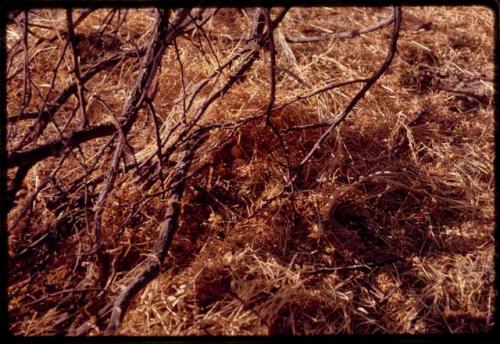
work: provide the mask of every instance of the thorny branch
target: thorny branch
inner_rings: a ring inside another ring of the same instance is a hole
[[[50,30],[50,26],[32,22],[28,11],[8,14],[23,35],[8,50],[8,68],[20,61],[22,67],[9,74],[7,83],[22,77],[23,90],[18,107],[8,106],[9,141],[7,166],[11,174],[7,194],[7,208],[13,214],[9,230],[22,232],[27,238],[10,253],[16,281],[22,278],[22,258],[30,256],[45,263],[57,254],[57,243],[76,235],[79,247],[73,271],[87,270],[86,276],[75,274],[74,279],[81,279],[76,288],[65,287],[60,293],[69,294],[65,300],[76,300],[85,310],[75,317],[68,316],[71,326],[61,332],[79,335],[87,334],[95,325],[107,334],[117,334],[129,303],[160,271],[181,219],[182,200],[186,185],[193,183],[195,190],[207,190],[195,184],[214,162],[203,163],[206,154],[215,148],[206,146],[211,136],[225,131],[226,142],[232,142],[238,129],[250,124],[271,131],[287,164],[278,162],[286,170],[285,187],[275,198],[290,195],[295,213],[295,192],[301,192],[297,180],[323,143],[353,110],[366,93],[388,69],[395,55],[401,20],[401,8],[395,7],[392,16],[364,29],[306,37],[284,37],[280,28],[290,8],[258,8],[251,11],[248,27],[226,55],[216,49],[212,41],[216,38],[209,28],[221,9],[157,9],[153,28],[146,36],[146,43],[128,42],[134,49],[124,47],[96,57],[91,65],[82,63],[107,36],[119,41],[125,40],[122,29],[127,23],[127,13],[117,9],[109,10],[97,30],[89,48],[83,48],[84,39],[74,29],[99,11],[95,9],[80,10],[67,9],[60,30],[43,37],[34,34],[35,27]],[[343,81],[332,78],[316,89],[279,63],[282,54],[296,66],[297,62],[289,43],[308,43],[335,38],[351,38],[382,28],[394,22],[387,55],[383,63],[370,77]],[[139,199],[121,207],[130,210],[125,224],[141,215],[141,204],[154,199],[166,203],[148,258],[131,268],[137,273],[118,281],[126,286],[117,293],[115,277],[109,276],[112,247],[105,218],[112,205],[113,194],[124,181],[141,190]],[[279,127],[279,113],[286,107],[338,88],[362,84],[343,111],[331,122]],[[244,84],[259,59],[270,58],[266,66],[269,77],[265,88],[266,100],[261,109],[234,120],[211,119],[208,115],[238,85]],[[45,91],[33,94],[32,63],[37,59],[33,50],[59,41]],[[290,132],[326,128],[313,146],[295,166],[286,137]],[[195,47],[210,68],[203,78],[190,80],[190,55],[180,52],[184,43]],[[114,88],[102,86],[115,74],[133,79],[123,99],[113,104]],[[295,95],[281,94],[278,72],[285,72],[307,89]],[[33,216],[43,204],[56,219],[48,227],[30,228]],[[160,81],[163,73],[172,73],[172,68],[179,76],[178,87]],[[175,89],[178,98],[166,101],[159,97],[165,87]],[[148,150],[135,144],[136,139],[151,135]],[[17,308],[31,307],[53,297],[42,296]],[[40,274],[33,273],[22,288],[40,279]],[[98,297],[89,291],[99,291],[105,306],[94,304]],[[71,71],[60,88],[66,62]],[[330,272],[329,267],[307,272],[312,274]],[[171,52],[172,63],[159,68]],[[77,168],[66,171],[71,160],[77,161]],[[37,181],[28,194],[25,190],[32,179]],[[344,269],[359,269],[367,265],[352,265]],[[259,208],[263,211],[270,202],[270,198]],[[50,172],[39,175],[44,168]]]

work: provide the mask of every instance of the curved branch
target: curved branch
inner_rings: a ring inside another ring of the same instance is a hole
[[[335,128],[347,117],[354,107],[364,96],[371,87],[386,71],[390,65],[396,53],[401,23],[401,7],[394,7],[394,28],[391,37],[388,53],[383,63],[375,73],[368,79],[366,83],[356,95],[352,99],[343,112],[334,120],[330,124],[330,125],[320,137],[311,149],[296,167],[296,171],[293,178],[290,182],[289,185],[297,179],[306,163],[310,160],[315,152],[319,149],[321,145]]]

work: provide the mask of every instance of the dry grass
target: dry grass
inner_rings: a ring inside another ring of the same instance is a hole
[[[213,132],[196,161],[194,169],[212,157],[213,167],[189,181],[182,203],[181,223],[160,276],[137,295],[125,317],[120,335],[218,335],[426,333],[477,333],[490,331],[494,323],[494,262],[493,17],[491,10],[479,7],[405,7],[397,55],[390,68],[315,155],[305,170],[295,196],[296,217],[290,199],[279,198],[262,210],[264,200],[278,193],[285,184],[284,156],[274,133],[262,124],[249,123],[228,137],[228,132]],[[58,291],[81,286],[85,270],[75,266],[75,258],[88,243],[75,232],[49,248],[57,253],[31,272],[31,280],[21,272],[9,283],[11,332],[24,336],[62,333],[86,319],[93,309],[83,310],[61,301]],[[284,72],[277,73],[277,104],[331,81],[364,77],[378,67],[386,52],[390,27],[349,39],[290,45],[296,60],[280,52],[277,63],[298,75],[309,87]],[[111,296],[125,285],[152,244],[166,200],[153,199],[140,209],[140,217],[124,226],[124,221],[137,207],[133,205],[143,194],[128,175],[122,175],[104,213],[104,237],[111,257],[122,254],[116,277],[110,288]],[[282,24],[281,31],[289,36],[330,30],[336,32],[372,25],[389,15],[391,10],[378,8],[293,8]],[[265,109],[268,97],[268,54],[256,62],[247,78],[211,108],[203,121],[234,121]],[[359,86],[347,86],[293,104],[272,116],[280,128],[329,120],[345,106]],[[155,104],[166,132],[180,112],[180,104],[172,106],[182,89],[175,51],[170,48],[164,57]],[[114,108],[120,109],[137,75],[135,62],[127,61],[87,84]],[[223,9],[208,25],[214,50],[220,62],[230,55],[237,44],[223,36],[238,34],[251,21],[234,9]],[[43,190],[35,203],[30,223],[9,230],[9,251],[11,255],[19,244],[56,224],[56,215],[48,209]],[[206,78],[217,64],[213,54],[203,54],[188,40],[177,41],[190,86]],[[120,31],[124,46],[147,43],[154,17],[151,9],[132,10]],[[298,163],[323,130],[293,131],[284,136],[293,162]],[[56,62],[57,49],[39,50],[31,66],[33,82],[43,89]],[[148,118],[142,111],[131,143],[139,159],[155,149],[152,133],[145,128]],[[22,73],[7,83],[7,110],[10,115],[21,111]],[[55,160],[48,158],[29,172],[24,186],[28,194],[54,168]],[[400,261],[365,269],[342,269],[326,273],[306,273],[321,267],[344,267],[398,256]],[[63,11],[35,10],[35,23],[64,28]],[[99,10],[80,25],[76,32],[88,38],[107,12]],[[81,169],[75,156],[70,156],[61,167],[61,180],[72,178]],[[107,111],[96,101],[89,106],[90,121],[97,125]],[[242,148],[242,157],[236,164],[228,151],[238,141]],[[17,27],[7,26],[7,47],[15,41]],[[67,73],[56,80],[59,90],[72,81]],[[485,96],[481,100],[449,90],[466,90]],[[57,114],[63,119],[77,102],[73,100]],[[57,134],[54,128],[49,128],[39,143]],[[55,32],[34,27],[35,32],[49,37]],[[99,150],[90,144],[83,147],[89,156]],[[19,207],[9,212],[9,221],[16,217]],[[194,187],[203,186],[210,196]],[[101,333],[97,326],[90,334]],[[10,139],[8,149],[16,143]]]

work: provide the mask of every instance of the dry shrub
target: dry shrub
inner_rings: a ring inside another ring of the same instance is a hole
[[[119,332],[124,335],[223,335],[423,333],[474,333],[490,331],[494,324],[493,153],[492,12],[481,7],[404,7],[399,50],[391,66],[340,126],[321,145],[297,180],[293,197],[277,197],[286,185],[287,159],[296,166],[326,129],[320,128],[283,132],[281,138],[289,153],[286,157],[280,139],[264,121],[251,121],[233,129],[214,129],[195,154],[191,171],[200,171],[187,180],[181,206],[179,227],[159,275],[133,298]],[[8,217],[10,330],[17,335],[64,334],[95,318],[87,334],[103,334],[109,310],[101,312],[137,274],[150,255],[168,200],[156,195],[173,172],[166,167],[161,178],[138,182],[132,170],[119,173],[103,214],[102,249],[109,277],[104,295],[87,285],[93,243],[88,231],[95,214],[81,209],[95,207],[95,195],[102,191],[112,156],[111,148],[97,162],[97,166],[88,176],[88,186],[65,194],[50,183],[39,192],[28,216],[11,228],[26,199],[58,164],[55,158],[45,159],[28,172]],[[176,42],[179,55],[170,47],[163,57],[154,104],[163,138],[182,117],[182,88],[200,83],[239,48],[238,36],[252,24],[251,11],[223,8],[207,23],[206,32],[178,38]],[[378,67],[385,55],[391,30],[387,27],[352,38],[288,44],[294,55],[277,50],[276,105],[331,82],[366,77]],[[76,28],[79,47],[86,52],[81,66],[89,66],[122,50],[135,49],[150,41],[155,18],[153,9],[131,9],[114,35],[97,37],[95,28],[102,24],[110,10],[98,9]],[[231,123],[265,111],[269,97],[269,52],[264,49],[244,78],[209,108],[199,124]],[[391,14],[388,8],[291,8],[276,34],[292,37],[351,31],[355,27],[369,27]],[[106,103],[89,100],[88,115],[92,126],[111,118],[107,107],[119,112],[136,82],[140,58],[128,58],[86,83],[89,95],[95,94]],[[272,113],[273,125],[280,129],[330,121],[343,110],[360,86],[354,84],[310,97]],[[46,90],[63,38],[56,38],[55,43],[33,44],[30,68],[33,83]],[[128,143],[140,164],[156,153],[155,133],[147,108],[140,110]],[[75,177],[85,172],[81,162],[90,162],[105,142],[105,138],[80,145],[84,155],[70,154],[61,167],[57,185],[70,188]],[[47,40],[65,28],[65,14],[59,10],[32,10],[33,21],[33,32]],[[23,72],[7,81],[7,114],[38,110],[43,101],[39,97],[22,110]],[[9,124],[7,150],[13,149],[34,119]],[[63,124],[79,102],[71,96],[53,119]],[[58,137],[57,129],[50,125],[42,135],[23,150]],[[57,73],[53,90],[62,90],[73,81],[72,73]],[[192,105],[195,109],[226,79],[222,78],[202,91]],[[14,24],[7,24],[7,54],[22,31]],[[21,52],[10,61],[13,69],[23,67]],[[25,246],[40,239],[45,244],[35,251]],[[66,55],[63,67],[71,66],[71,57]],[[13,169],[8,169],[8,181],[15,179]],[[237,156],[231,151],[236,144],[242,150]],[[66,129],[73,130],[79,126],[74,120]],[[178,142],[174,134],[167,144]],[[70,207],[70,215],[59,209]],[[127,152],[127,164],[134,162]]]

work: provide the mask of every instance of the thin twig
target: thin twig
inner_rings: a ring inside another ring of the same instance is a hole
[[[383,75],[390,65],[396,53],[401,23],[401,7],[394,7],[394,13],[395,21],[387,56],[386,57],[383,63],[373,75],[369,78],[361,89],[351,100],[343,112],[332,121],[330,125],[315,143],[315,144],[296,167],[296,171],[294,176],[292,182],[296,181],[305,165],[312,157],[314,153],[318,150],[323,142],[328,138],[330,134],[339,124],[343,122],[355,106],[364,96],[374,83]]]
[[[395,18],[394,13],[392,15],[379,22],[365,28],[356,30],[352,30],[344,32],[327,34],[320,35],[316,36],[303,37],[285,37],[286,41],[290,43],[310,43],[317,42],[334,39],[347,39],[354,38],[362,34],[372,32],[384,27],[388,25],[394,21]]]
[[[87,103],[84,92],[85,88],[84,81],[82,81],[81,73],[80,68],[80,57],[77,45],[76,40],[73,23],[72,13],[72,9],[67,8],[66,13],[66,17],[68,33],[68,41],[70,42],[73,61],[73,72],[75,76],[77,84],[77,93],[80,105],[81,112],[82,116],[82,127],[87,127],[88,125],[87,111],[86,108]]]

